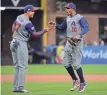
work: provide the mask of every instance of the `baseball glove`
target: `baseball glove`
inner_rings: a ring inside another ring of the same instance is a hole
[[[78,40],[68,37],[67,38],[68,41],[71,45],[76,46],[80,43],[81,39],[76,39]]]

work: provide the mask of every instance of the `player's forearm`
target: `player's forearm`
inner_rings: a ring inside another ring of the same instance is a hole
[[[67,24],[66,19],[61,23],[63,24],[56,24],[56,28],[59,30],[63,31],[66,30],[67,26]]]
[[[64,31],[65,30],[63,25],[57,24],[56,23],[56,28],[59,30]]]
[[[31,34],[35,37],[38,37],[43,35],[43,34],[47,32],[47,30],[45,29],[43,30],[38,32],[34,32]]]

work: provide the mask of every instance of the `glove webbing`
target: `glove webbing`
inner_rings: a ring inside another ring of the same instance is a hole
[[[67,37],[68,42],[72,45],[75,46],[79,45],[77,44],[82,40],[80,39],[76,40],[72,38]]]

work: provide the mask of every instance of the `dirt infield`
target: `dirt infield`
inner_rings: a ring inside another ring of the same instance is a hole
[[[43,75],[45,74],[41,75],[43,74],[40,75],[38,74],[34,75],[26,75],[26,81],[33,82],[67,82],[71,81],[71,80],[70,76],[66,74],[67,75],[61,75],[57,74],[59,75],[53,74],[51,75],[47,74]],[[88,74],[90,75],[85,75],[85,77],[86,81],[90,81],[103,82],[107,82],[107,75],[99,75],[101,74],[96,75],[92,75]],[[1,76],[1,80],[0,81],[3,82],[12,82],[13,78],[13,75],[1,75],[0,78]]]

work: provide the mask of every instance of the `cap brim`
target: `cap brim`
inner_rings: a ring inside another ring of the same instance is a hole
[[[35,8],[31,11],[35,11],[34,12],[38,10],[38,8]]]
[[[69,8],[71,7],[65,6],[63,7],[65,8]]]

